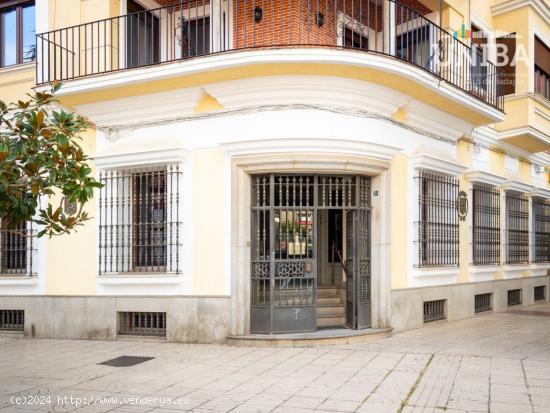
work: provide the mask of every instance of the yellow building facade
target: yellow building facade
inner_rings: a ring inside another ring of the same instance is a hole
[[[92,219],[75,234],[53,239],[30,239],[17,249],[7,234],[0,242],[0,310],[5,317],[25,316],[17,328],[35,337],[115,339],[129,335],[153,335],[184,342],[236,342],[256,334],[308,334],[329,326],[340,336],[345,328],[357,335],[413,329],[438,320],[456,320],[548,299],[550,260],[550,7],[546,1],[379,0],[297,1],[209,0],[0,0],[0,11],[11,34],[0,40],[0,99],[13,102],[32,89],[47,90],[50,82],[61,81],[59,104],[86,117],[93,125],[82,138],[98,179],[104,184],[88,209]]]

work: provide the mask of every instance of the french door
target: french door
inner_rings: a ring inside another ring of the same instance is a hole
[[[267,174],[252,176],[251,201],[251,332],[256,333],[283,333],[316,331],[316,302],[318,255],[318,211],[322,209],[341,209],[347,218],[346,229],[346,263],[348,283],[347,305],[348,309],[347,322],[351,328],[364,328],[370,326],[370,178],[359,176],[343,176]]]

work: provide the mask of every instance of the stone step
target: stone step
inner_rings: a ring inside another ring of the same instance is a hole
[[[346,315],[345,314],[345,309],[343,305],[337,306],[330,305],[326,306],[322,306],[318,305],[317,308],[317,317],[324,316],[338,317]]]
[[[317,297],[339,297],[339,293],[338,288],[318,288],[317,291]]]
[[[317,300],[317,305],[320,306],[328,305],[333,304],[342,304],[343,306],[343,301],[341,297],[318,297]]]
[[[334,317],[326,317],[322,316],[324,317],[317,317],[317,327],[323,327],[340,326],[344,326],[345,324],[345,317],[340,316]]]

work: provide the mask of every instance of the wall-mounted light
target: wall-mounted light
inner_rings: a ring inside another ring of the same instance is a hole
[[[316,15],[316,23],[319,28],[323,26],[324,24],[325,17],[323,13],[321,12],[317,12]]]
[[[255,23],[259,23],[262,20],[263,16],[263,11],[261,7],[257,6],[254,10],[254,21]]]

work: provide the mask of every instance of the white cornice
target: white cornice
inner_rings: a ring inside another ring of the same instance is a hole
[[[496,5],[491,7],[492,15],[495,16],[506,13],[524,7],[528,6],[532,6],[546,21],[546,22],[550,22],[550,5],[543,0],[508,0]]]
[[[474,182],[480,182],[488,184],[495,186],[501,186],[507,179],[490,173],[478,170],[469,170],[465,172],[465,179]]]
[[[454,175],[456,176],[462,174],[468,168],[460,164],[455,162],[451,160],[446,160],[442,158],[427,154],[417,154],[419,155],[414,155],[409,158],[409,162],[412,167],[416,169],[427,169],[439,172],[450,175]]]
[[[501,188],[506,191],[515,191],[523,193],[530,193],[534,190],[534,186],[520,181],[514,180],[508,180],[502,184]]]
[[[541,188],[535,188],[531,193],[532,196],[537,197],[545,198],[550,199],[550,191],[549,189]]]
[[[162,149],[128,153],[108,154],[100,154],[93,157],[93,161],[98,168],[104,169],[135,166],[141,166],[156,165],[172,163],[180,163],[185,159],[187,152],[185,148],[181,147],[171,147]]]

